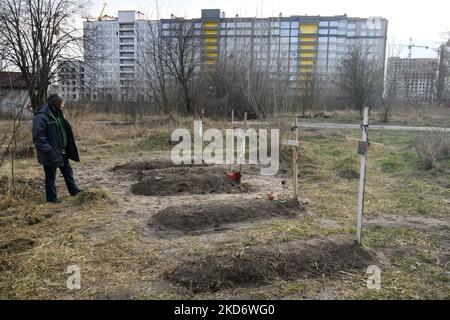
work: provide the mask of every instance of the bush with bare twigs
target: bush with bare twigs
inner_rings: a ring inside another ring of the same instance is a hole
[[[426,170],[430,170],[436,166],[438,161],[450,158],[450,136],[442,132],[431,132],[422,135],[415,138],[413,145],[419,159],[418,164],[419,169]]]

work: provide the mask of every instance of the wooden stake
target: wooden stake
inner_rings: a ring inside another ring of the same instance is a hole
[[[243,139],[242,144],[241,155],[239,160],[240,163],[239,172],[242,177],[242,167],[243,169],[242,159],[246,160],[245,159],[246,140],[247,116],[247,112],[245,112],[244,115],[244,122]]]
[[[293,154],[292,173],[292,185],[293,189],[294,199],[298,199],[298,173],[299,169],[298,164],[298,147],[292,147]],[[296,117],[294,133],[295,135],[295,141],[299,142],[298,122],[298,116]]]
[[[200,136],[202,144],[201,153],[201,159],[203,165],[204,163],[204,154],[203,150],[204,140],[203,141],[204,135],[204,108],[202,108],[201,111],[201,129]]]
[[[231,117],[232,121],[232,126],[234,130],[235,127],[235,122],[234,117],[235,119],[234,114],[234,109],[232,109]]]
[[[368,138],[369,112],[369,108],[365,108],[364,113],[364,117],[362,129],[362,138],[361,147],[359,148],[359,152],[361,160],[360,178],[359,195],[357,217],[356,237],[357,243],[361,245],[361,239],[364,208],[365,186],[366,174],[367,150]]]

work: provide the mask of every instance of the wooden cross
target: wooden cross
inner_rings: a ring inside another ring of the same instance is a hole
[[[298,115],[296,118],[295,124],[292,128],[292,130],[294,134],[294,140],[283,140],[282,143],[284,145],[291,146],[292,148],[292,183],[293,195],[294,199],[298,199],[299,192],[298,191],[299,187],[298,180],[299,167],[298,162],[298,151],[300,148],[299,134],[298,127]]]
[[[364,116],[363,123],[361,126],[362,132],[362,139],[359,141],[354,139],[346,138],[349,142],[354,144],[356,140],[358,144],[358,153],[360,156],[361,161],[360,176],[359,192],[358,203],[357,216],[356,237],[356,241],[361,245],[362,228],[364,212],[365,188],[366,177],[367,159],[368,150],[370,149],[376,151],[384,151],[384,145],[382,144],[369,142],[368,135],[369,137],[369,108],[365,108],[364,112]]]
[[[243,134],[239,160],[239,173],[241,177],[242,175],[243,163],[245,160],[246,141],[247,120],[248,115],[246,111],[244,114],[244,126],[242,134]]]

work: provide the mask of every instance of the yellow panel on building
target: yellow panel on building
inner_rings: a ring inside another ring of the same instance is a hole
[[[217,22],[204,22],[203,25],[204,28],[218,28],[219,23]]]
[[[313,66],[314,64],[314,60],[301,60],[300,63],[300,65]]]
[[[315,45],[311,45],[307,44],[308,45],[301,45],[300,48],[302,50],[316,50],[316,46]]]
[[[207,59],[216,58],[218,57],[218,53],[214,52],[208,52],[210,53],[206,53],[206,55],[205,55]]]
[[[207,35],[213,35],[217,36],[218,34],[218,30],[204,30],[204,34]]]
[[[317,34],[318,30],[318,25],[316,24],[304,24],[300,25],[300,33],[303,34]]]
[[[317,37],[312,37],[302,36],[304,37],[300,37],[300,42],[315,42],[313,43],[317,42]]]
[[[204,62],[208,65],[212,65],[216,64],[216,60],[207,60]]]
[[[218,39],[216,38],[209,37],[204,39],[205,43],[210,44],[216,44],[218,41]]]
[[[203,48],[206,50],[211,50],[209,51],[218,50],[218,47],[214,45],[207,45]]]
[[[314,58],[315,56],[315,52],[301,52],[300,54],[301,58]]]

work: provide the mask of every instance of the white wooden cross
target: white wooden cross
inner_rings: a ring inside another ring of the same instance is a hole
[[[292,129],[294,133],[294,140],[283,140],[282,143],[284,145],[291,146],[293,154],[292,159],[292,186],[294,199],[298,199],[299,191],[298,192],[299,187],[298,178],[299,171],[298,158],[298,151],[300,148],[299,134],[298,127],[298,117],[297,115],[294,127]]]
[[[365,189],[366,173],[367,155],[368,141],[369,119],[369,108],[365,108],[364,113],[364,118],[362,127],[362,137],[361,141],[359,145],[358,152],[360,156],[361,162],[360,175],[359,194],[357,214],[357,219],[356,236],[358,244],[361,244],[361,238],[364,209]]]

